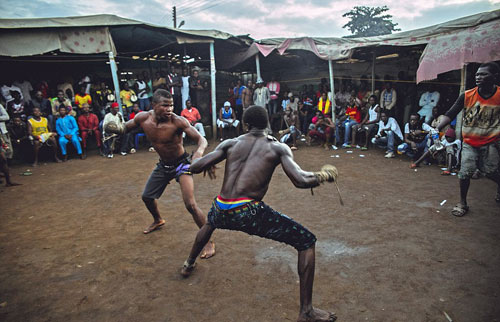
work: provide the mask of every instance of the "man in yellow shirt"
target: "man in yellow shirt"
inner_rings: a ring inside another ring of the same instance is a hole
[[[37,106],[33,110],[33,117],[29,119],[27,123],[28,127],[28,133],[33,137],[34,157],[33,167],[38,166],[38,154],[40,149],[43,144],[45,144],[53,149],[54,156],[55,162],[62,162],[57,156],[57,143],[56,139],[57,133],[51,132],[50,125],[47,118],[41,116],[41,111]]]
[[[128,82],[124,82],[122,87],[124,88],[120,91],[120,97],[123,105],[125,105],[127,110],[127,115],[129,115],[132,111],[134,100],[134,96],[136,101],[137,99],[136,95],[133,90],[129,88]]]

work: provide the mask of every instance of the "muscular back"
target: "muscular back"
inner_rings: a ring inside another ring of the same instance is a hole
[[[283,148],[277,141],[268,139],[267,136],[257,136],[247,134],[235,139],[228,146],[226,151],[227,155],[223,185],[221,191],[221,196],[228,199],[246,197],[261,200],[267,191],[273,173],[276,167],[280,162],[281,153]]]

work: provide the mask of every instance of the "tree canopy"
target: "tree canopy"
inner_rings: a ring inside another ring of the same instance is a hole
[[[386,6],[378,7],[354,6],[352,10],[344,14],[343,17],[348,17],[350,21],[342,27],[347,28],[353,35],[347,37],[366,37],[390,34],[394,31],[400,31],[401,29],[395,27],[399,24],[392,22],[392,15],[382,14],[390,9]]]

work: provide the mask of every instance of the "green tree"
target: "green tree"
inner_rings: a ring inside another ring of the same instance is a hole
[[[392,15],[387,14],[383,15],[382,14],[390,9],[386,6],[378,7],[354,6],[352,10],[344,14],[343,17],[347,17],[351,20],[342,27],[347,28],[353,35],[347,37],[366,37],[390,34],[394,31],[400,31],[401,29],[395,27],[399,24],[392,22]]]

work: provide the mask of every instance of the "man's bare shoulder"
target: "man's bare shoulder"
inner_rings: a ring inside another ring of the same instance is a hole
[[[190,124],[185,117],[177,115],[178,114],[172,114],[171,121],[172,119],[172,125],[173,123],[176,127],[185,129],[186,128],[190,126]]]
[[[140,111],[134,118],[135,122],[137,123],[141,123],[145,121],[151,117],[152,117],[152,112],[154,111]]]

